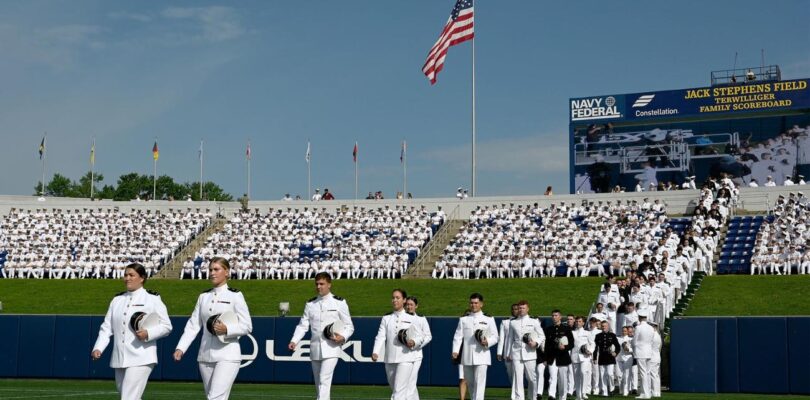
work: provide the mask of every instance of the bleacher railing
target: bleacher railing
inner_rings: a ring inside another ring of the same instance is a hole
[[[781,81],[781,72],[778,65],[771,65],[752,68],[746,68],[711,71],[711,86],[724,85],[728,85],[774,81]]]
[[[429,258],[433,251],[437,249],[437,243],[443,242],[443,239],[450,235],[448,227],[451,225],[450,221],[459,219],[460,207],[456,206],[451,213],[446,215],[442,225],[427,244],[420,252],[409,268],[415,267],[421,264],[425,258]],[[445,249],[443,248],[437,250],[442,251]]]

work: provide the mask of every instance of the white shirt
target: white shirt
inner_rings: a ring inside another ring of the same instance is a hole
[[[523,335],[530,332],[535,332],[538,338],[535,346],[543,346],[545,342],[545,335],[539,320],[526,316],[516,318],[510,321],[509,326],[509,335],[502,339],[511,350],[509,356],[520,361],[537,360],[537,347],[531,347],[526,343],[523,342]]]
[[[653,355],[653,338],[655,334],[654,329],[644,321],[637,324],[634,340],[634,354],[637,359],[651,359]]]
[[[226,343],[222,343],[217,337],[205,328],[210,317],[229,311],[237,314],[238,322],[235,326],[228,326],[226,338],[233,339],[249,334],[252,330],[252,321],[243,294],[236,289],[229,288],[227,284],[207,290],[199,295],[196,305],[187,323],[183,334],[176,348],[184,353],[195,339],[200,329],[204,327],[197,360],[199,362],[241,361],[241,349],[237,340],[230,340]]]
[[[489,347],[496,345],[499,339],[495,322],[493,318],[479,311],[460,318],[453,339],[452,353],[457,353],[461,352],[461,364],[466,366],[485,365],[491,365],[491,359]],[[475,339],[474,334],[479,329],[483,330],[488,343],[486,347],[482,345]],[[463,343],[463,350],[461,349]]]
[[[503,338],[509,338],[510,324],[515,318],[501,320],[499,331],[499,336]],[[511,352],[511,346],[507,345],[505,347],[506,340],[502,340],[498,342],[497,347],[496,355],[501,356],[505,358],[510,356]]]
[[[399,341],[398,334],[400,330],[406,330],[417,324],[417,317],[402,310],[388,313],[382,318],[374,344],[372,352],[382,357],[385,363],[390,364],[413,362],[417,360],[417,353]],[[411,338],[417,344],[421,344],[422,337]]]
[[[571,353],[572,362],[577,363],[585,362],[591,360],[592,356],[587,354],[583,354],[581,350],[582,346],[586,346],[588,352],[592,355],[595,350],[595,335],[591,334],[591,331],[588,331],[582,328],[579,328],[572,331],[572,334],[574,338],[574,344]]]
[[[156,340],[166,336],[171,332],[172,326],[166,308],[159,295],[141,288],[134,291],[120,293],[113,298],[100,328],[98,337],[93,348],[103,352],[110,342],[110,336],[113,336],[114,344],[110,365],[111,368],[124,368],[158,363]],[[157,327],[147,330],[148,336],[146,341],[139,340],[130,326],[132,315],[137,312],[156,313],[160,316],[160,323]]]
[[[354,332],[354,328],[346,300],[330,293],[324,296],[316,296],[308,301],[301,319],[295,330],[291,342],[298,344],[309,329],[311,334],[310,343],[310,359],[314,361],[339,357],[342,352],[340,344],[323,336],[323,331],[326,326],[338,320],[342,321],[344,325],[344,331],[342,335],[347,342]]]
[[[432,340],[432,334],[426,317],[416,314],[415,316],[416,320],[415,325],[416,323],[417,328],[422,339],[420,342],[415,345],[412,351],[416,353],[416,360],[421,360],[423,357],[422,353],[422,349],[428,345]]]

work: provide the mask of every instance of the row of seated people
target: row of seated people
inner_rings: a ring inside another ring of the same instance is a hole
[[[624,275],[633,263],[641,264],[643,252],[659,247],[661,243],[678,242],[678,238],[668,225],[664,205],[658,199],[654,203],[630,201],[603,202],[578,205],[555,204],[547,208],[524,206],[479,207],[471,216],[470,220],[460,231],[435,265],[432,275],[436,279],[525,278],[555,276]],[[689,239],[701,243],[699,257],[703,263],[710,262],[714,243],[708,232]]]
[[[774,219],[766,218],[760,226],[753,249],[750,271],[751,275],[762,274],[791,275],[792,273],[805,274],[810,273],[810,210],[810,201],[801,193],[790,193],[788,197],[780,196],[777,201],[773,210]]]
[[[363,207],[333,211],[322,209],[270,209],[268,213],[246,212],[235,215],[219,232],[212,234],[193,260],[185,260],[181,277],[199,278],[206,273],[200,267],[202,260],[216,256],[223,256],[231,260],[235,277],[245,279],[307,279],[322,271],[330,272],[334,278],[395,278],[404,275],[423,247],[444,222],[444,211],[430,212],[424,207],[386,206],[370,209]]]
[[[82,210],[40,209],[36,210],[13,209],[0,222],[0,276],[11,278],[47,278],[51,279],[72,278],[119,278],[123,276],[123,266],[133,262],[141,262],[152,275],[209,225],[213,217],[209,210],[173,210],[167,211],[137,210],[122,212],[114,209]]]

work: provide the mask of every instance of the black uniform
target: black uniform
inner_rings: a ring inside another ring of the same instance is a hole
[[[595,338],[596,348],[595,353],[598,365],[609,365],[616,364],[616,357],[612,354],[614,351],[618,354],[620,347],[617,337],[613,332],[602,332],[597,334]]]
[[[556,366],[567,366],[572,363],[569,351],[574,347],[574,340],[571,328],[563,324],[558,325],[554,325],[544,328],[544,333],[546,337],[545,350],[545,360],[548,364],[552,364],[556,362]],[[563,351],[559,349],[559,341],[562,337],[566,337],[568,342]]]

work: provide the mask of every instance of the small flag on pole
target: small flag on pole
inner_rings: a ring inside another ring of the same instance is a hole
[[[358,150],[358,146],[357,141],[354,146],[353,153],[353,159],[355,163],[357,162]]]
[[[153,157],[154,160],[157,161],[159,157],[159,152],[157,143],[155,140],[152,151]]]
[[[46,150],[46,138],[44,135],[39,146],[38,153],[39,151],[39,156],[40,160],[42,159]]]
[[[406,152],[406,141],[403,140],[401,145],[401,149],[400,160],[402,164],[404,161],[405,156]]]
[[[474,38],[473,0],[457,0],[449,18],[441,33],[439,38],[430,51],[422,70],[425,75],[429,79],[431,84],[435,84],[437,79],[437,75],[443,68],[445,58],[450,47]]]
[[[95,140],[94,140],[91,147],[90,154],[90,162],[91,166],[94,166],[95,162]]]
[[[248,142],[246,152],[246,159],[249,160],[251,159],[251,146],[249,140]]]
[[[307,148],[305,158],[306,162],[309,163],[311,159],[311,148],[309,140],[307,143]]]
[[[198,152],[198,156],[199,160],[202,160],[203,154],[203,141],[201,140],[200,146]]]

